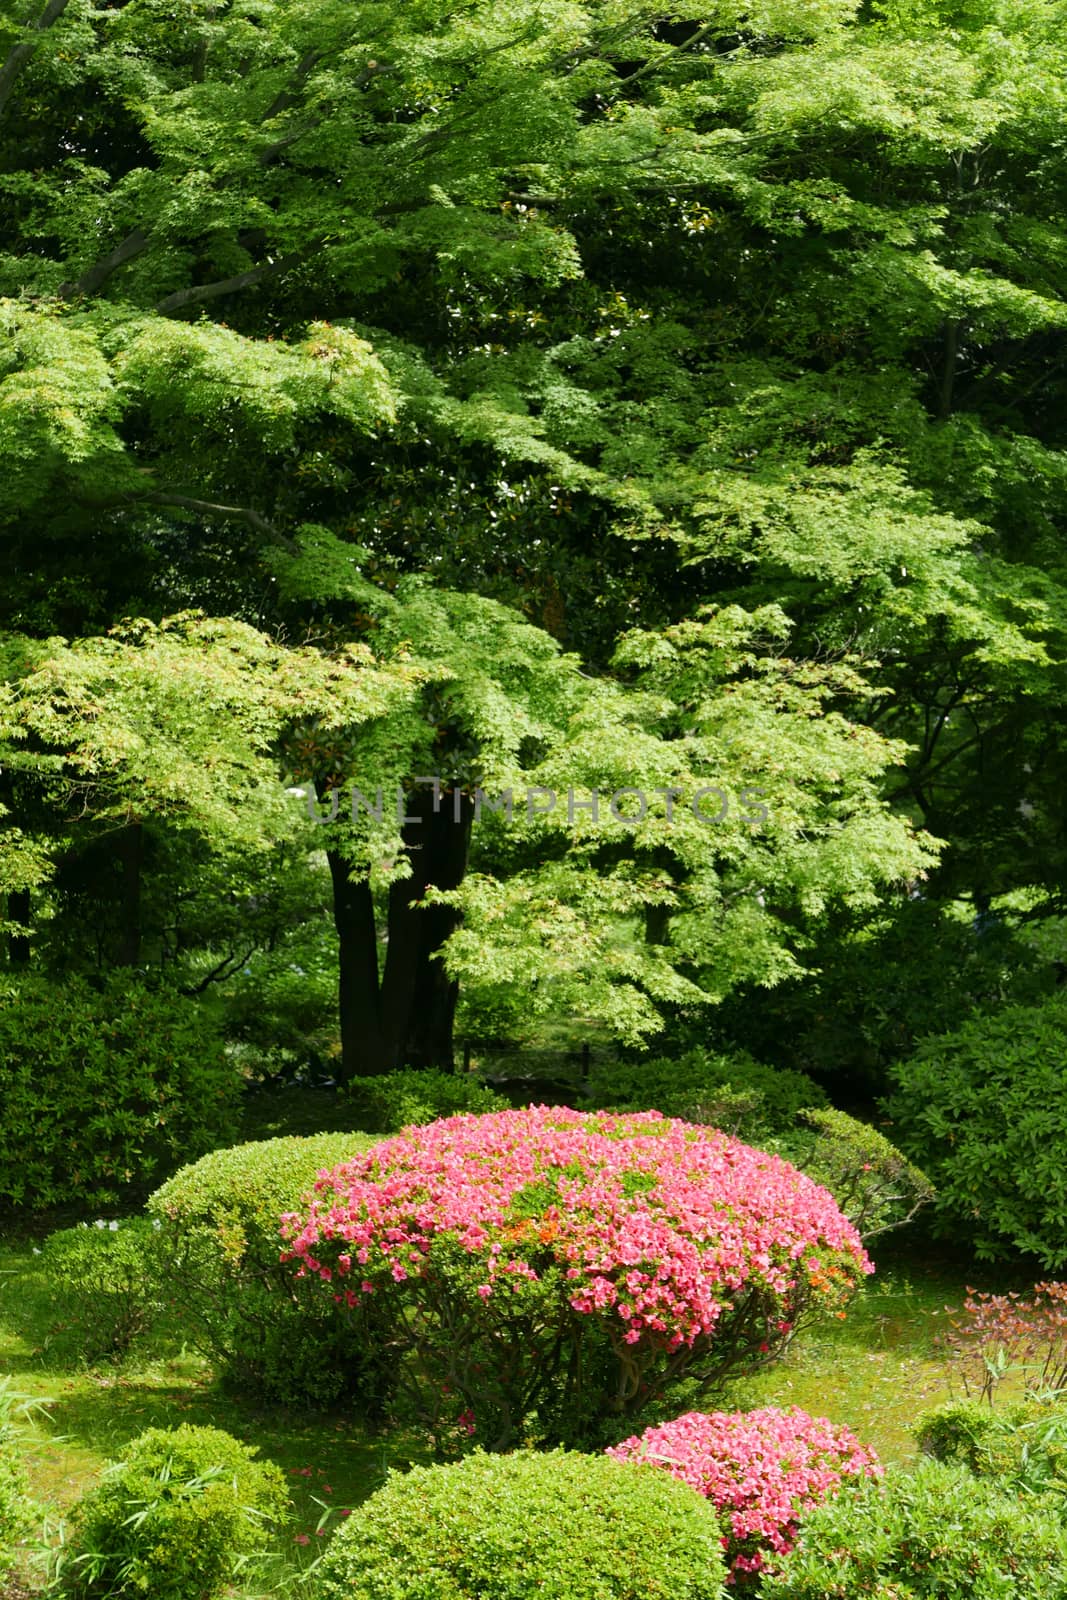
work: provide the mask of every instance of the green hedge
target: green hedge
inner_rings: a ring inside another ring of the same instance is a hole
[[[395,1132],[408,1125],[425,1124],[461,1113],[479,1114],[508,1108],[509,1102],[475,1077],[430,1069],[404,1069],[391,1073],[353,1080],[347,1088],[353,1104],[353,1118],[366,1130],[385,1134]]]
[[[559,1451],[541,1454],[486,1455],[478,1452],[453,1465],[420,1468],[394,1475],[351,1516],[327,1549],[313,1580],[314,1600],[583,1600],[716,1600],[724,1591],[725,1569],[718,1518],[707,1500],[668,1475],[594,1456]]]
[[[372,1145],[375,1139],[358,1133],[328,1133],[302,1138],[278,1138],[217,1151],[182,1169],[150,1197],[147,1211],[162,1223],[161,1244],[166,1261],[164,1293],[180,1315],[190,1341],[210,1357],[230,1383],[284,1403],[323,1406],[357,1396],[371,1404],[375,1379],[365,1363],[366,1340],[357,1337],[353,1319],[336,1309],[318,1286],[303,1283],[278,1259],[283,1246],[278,1223],[282,1213],[297,1209],[319,1174]]]
[[[219,1037],[196,1002],[150,986],[135,974],[114,974],[98,987],[75,977],[59,983],[30,978],[0,982],[0,1199],[24,1207],[44,1208],[77,1202],[93,1207],[110,1203],[171,1170],[182,1161],[233,1139],[237,1128],[238,1084]]]
[[[56,1318],[51,1347],[91,1363],[103,1359],[117,1360],[126,1355],[136,1339],[151,1328],[162,1309],[159,1224],[143,1217],[121,1221],[86,1223],[49,1234],[41,1251],[39,1265],[46,1278]]]
[[[743,1052],[727,1055],[694,1049],[675,1059],[657,1058],[635,1064],[614,1064],[597,1069],[590,1082],[587,1102],[593,1107],[632,1111],[653,1109],[685,1120],[713,1125],[751,1141],[786,1133],[795,1126],[797,1115],[803,1108],[826,1106],[828,1097],[819,1085],[804,1073],[765,1065]]]
[[[1039,1006],[1013,1006],[966,1022],[955,1031],[926,1041],[910,1058],[891,1069],[895,1087],[885,1106],[894,1140],[928,1175],[938,1190],[935,1220],[946,1236],[970,1235],[979,1256],[988,1259],[1026,1253],[1038,1258],[1045,1269],[1056,1271],[1067,1263],[1067,999],[1058,996]]]

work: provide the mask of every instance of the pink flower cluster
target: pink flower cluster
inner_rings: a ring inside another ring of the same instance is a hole
[[[446,1235],[483,1264],[476,1292],[485,1301],[555,1266],[573,1286],[568,1301],[576,1312],[610,1314],[626,1344],[646,1339],[669,1351],[712,1334],[722,1313],[749,1289],[768,1291],[787,1306],[811,1294],[836,1303],[871,1266],[857,1235],[828,1192],[780,1158],[757,1151],[721,1133],[649,1112],[622,1116],[540,1106],[476,1116],[462,1115],[407,1130],[320,1177],[309,1211],[282,1218],[287,1260],[333,1284],[335,1297],[351,1306],[379,1284],[422,1275],[435,1237]],[[779,1322],[772,1337],[788,1334],[788,1324]]]
[[[605,1452],[614,1459],[659,1465],[712,1501],[722,1514],[731,1534],[725,1542],[733,1582],[761,1569],[767,1552],[785,1553],[792,1545],[802,1513],[837,1490],[843,1477],[861,1475],[879,1477],[883,1470],[874,1453],[860,1444],[850,1430],[796,1408],[780,1409],[772,1407],[746,1412],[689,1413],[631,1438]]]

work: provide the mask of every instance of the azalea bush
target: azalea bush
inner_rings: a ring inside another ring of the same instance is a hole
[[[993,1482],[977,1479],[964,1468],[927,1460],[910,1472],[893,1471],[880,1482],[861,1480],[812,1509],[804,1519],[793,1550],[771,1562],[760,1583],[760,1600],[959,1600],[1061,1600],[1067,1589],[1067,1531],[1053,1508],[1041,1499],[1019,1499]]]
[[[150,1329],[162,1310],[161,1288],[165,1265],[159,1249],[159,1222],[146,1218],[132,1218],[124,1221],[99,1219],[50,1233],[40,1253],[40,1266],[46,1275],[55,1317],[50,1333],[53,1343],[90,1363],[102,1359],[121,1360],[139,1337]]]
[[[181,1169],[148,1199],[148,1211],[161,1228],[157,1238],[165,1265],[165,1293],[179,1314],[186,1339],[213,1362],[226,1383],[284,1403],[321,1407],[352,1399],[373,1400],[370,1392],[383,1375],[372,1376],[360,1353],[367,1353],[366,1339],[357,1345],[350,1321],[280,1264],[279,1216],[310,1193],[317,1175],[372,1144],[365,1135],[341,1132],[258,1141],[216,1151]]]
[[[710,1124],[749,1139],[783,1134],[793,1129],[801,1109],[828,1105],[826,1093],[807,1073],[763,1064],[742,1050],[727,1054],[695,1048],[678,1057],[598,1066],[589,1083],[591,1105],[625,1111],[652,1109],[693,1122]]]
[[[856,1233],[827,1192],[778,1156],[763,1154],[715,1130],[648,1113],[626,1115],[536,1107],[443,1120],[387,1140],[317,1180],[311,1205],[282,1219],[296,1276],[317,1276],[332,1299],[359,1320],[376,1308],[376,1337],[385,1329],[403,1393],[438,1435],[447,1427],[501,1450],[524,1440],[575,1442],[602,1438],[606,1422],[638,1411],[684,1374],[704,1388],[780,1355],[801,1320],[821,1311],[840,1315],[863,1274],[873,1270]]]
[[[624,1441],[605,1453],[618,1460],[646,1463],[665,1470],[705,1496],[720,1512],[727,1539],[727,1556],[733,1581],[743,1585],[763,1568],[768,1552],[784,1553],[792,1547],[800,1519],[810,1508],[838,1490],[844,1478],[882,1475],[878,1458],[845,1427],[811,1416],[798,1408],[781,1409],[770,1407],[748,1412],[689,1413]]]
[[[979,1259],[1005,1259],[1021,1253],[1035,1257],[1045,1271],[1054,1272],[1067,1265],[1067,1160],[1067,1079],[1062,1068],[1067,1052],[1067,997],[1059,990],[1039,1004],[1009,1006],[970,1018],[952,1032],[924,1040],[912,1056],[892,1067],[894,1088],[884,1104],[896,1144],[928,1175],[938,1191],[933,1219],[944,1237],[970,1236]]]
[[[346,1090],[353,1103],[353,1114],[361,1128],[374,1132],[393,1133],[408,1125],[426,1123],[463,1112],[478,1113],[507,1108],[507,1100],[471,1074],[448,1073],[440,1070],[412,1068],[353,1080]]]
[[[830,1191],[865,1243],[881,1234],[909,1223],[936,1196],[931,1182],[879,1130],[835,1108],[815,1107],[799,1111],[795,1128],[772,1146]]]
[[[385,1485],[356,1510],[332,1540],[314,1575],[313,1600],[549,1600],[719,1600],[725,1575],[719,1525],[712,1509],[680,1484],[596,1457],[560,1451],[541,1454],[519,1452],[503,1457],[475,1453],[460,1462],[391,1474]]]
[[[95,984],[71,976],[60,983],[35,976],[0,981],[0,1201],[37,1210],[75,1202],[94,1207],[129,1199],[131,1186],[143,1190],[182,1162],[233,1138],[238,1119],[239,1085],[208,1012],[191,1000],[122,970]]]

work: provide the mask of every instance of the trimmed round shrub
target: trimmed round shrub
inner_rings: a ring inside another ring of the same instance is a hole
[[[849,1430],[795,1408],[765,1408],[748,1412],[689,1413],[622,1442],[605,1453],[614,1459],[649,1464],[665,1470],[707,1498],[720,1514],[727,1539],[726,1556],[735,1584],[761,1571],[769,1553],[784,1553],[792,1547],[800,1519],[815,1505],[838,1490],[845,1477],[880,1476],[882,1469],[873,1451],[867,1450]]]
[[[220,1592],[245,1560],[266,1550],[273,1528],[284,1519],[290,1504],[283,1474],[275,1464],[255,1461],[256,1451],[219,1429],[186,1425],[172,1429],[149,1429],[132,1442],[122,1460],[107,1467],[100,1483],[77,1503],[72,1514],[74,1533],[63,1555],[63,1586],[82,1596],[152,1596],[152,1600],[204,1600]]]
[[[616,1600],[714,1600],[723,1594],[724,1565],[718,1521],[711,1507],[681,1483],[600,1458],[559,1451],[540,1454],[521,1452],[502,1457],[476,1453],[457,1463],[396,1473],[351,1516],[329,1545],[314,1578],[314,1600]]]
[[[185,1160],[233,1139],[237,1127],[238,1084],[223,1047],[205,1012],[192,1000],[155,987],[126,972],[113,974],[97,986],[76,977],[57,983],[33,977],[0,983],[0,1200],[40,1209],[76,1201],[92,1206],[109,1204]]]
[[[762,1064],[746,1053],[720,1054],[698,1049],[674,1059],[663,1058],[599,1068],[590,1081],[589,1098],[593,1106],[624,1111],[657,1110],[665,1115],[721,1128],[749,1139],[788,1132],[795,1126],[797,1115],[804,1108],[828,1105],[826,1092],[805,1073]]]
[[[331,1299],[355,1310],[369,1303],[385,1308],[395,1358],[410,1357],[408,1377],[421,1386],[422,1420],[439,1429],[449,1412],[480,1441],[505,1449],[528,1434],[552,1443],[591,1439],[605,1419],[636,1411],[684,1373],[706,1384],[776,1357],[801,1319],[818,1310],[839,1310],[871,1267],[856,1234],[827,1192],[777,1156],[763,1154],[719,1132],[648,1112],[626,1116],[541,1107],[444,1120],[383,1142],[319,1180],[310,1206],[283,1219],[297,1276],[321,1278]]]
[[[773,1147],[830,1192],[865,1242],[885,1232],[906,1225],[919,1211],[933,1200],[935,1191],[927,1178],[877,1129],[836,1109],[819,1107],[800,1111],[795,1129],[773,1142]]]
[[[127,1354],[135,1340],[152,1326],[161,1311],[160,1280],[159,1222],[144,1218],[85,1223],[49,1234],[41,1250],[39,1266],[47,1278],[56,1320],[52,1331],[61,1345],[84,1360],[119,1359]]]
[[[796,1546],[761,1577],[760,1600],[919,1600],[1061,1600],[1067,1589],[1067,1533],[1056,1514],[1040,1501],[1021,1501],[960,1468],[925,1460],[910,1473],[892,1472],[882,1483],[864,1482],[822,1503],[804,1516]]]
[[[898,1145],[927,1174],[937,1189],[936,1217],[944,1234],[969,1233],[980,1258],[990,1259],[1022,1252],[1038,1258],[1047,1270],[1067,1264],[1067,1124],[1067,1001],[1057,997],[1040,1006],[1015,1006],[972,1019],[953,1032],[925,1041],[910,1059],[892,1068],[896,1088],[885,1103]]]
[[[0,1383],[0,1581],[14,1568],[19,1542],[31,1531],[35,1518],[28,1481],[18,1453],[17,1438],[12,1419],[17,1404],[10,1390],[10,1380],[4,1378]]]
[[[434,1069],[404,1069],[390,1073],[352,1080],[348,1088],[355,1116],[364,1129],[378,1133],[396,1133],[406,1126],[430,1123],[441,1118],[463,1113],[479,1114],[508,1108],[508,1101],[471,1074],[452,1074]]]
[[[229,1383],[282,1403],[326,1407],[344,1397],[372,1402],[375,1384],[384,1382],[384,1372],[372,1377],[373,1358],[366,1332],[281,1264],[280,1215],[301,1204],[321,1173],[367,1149],[374,1141],[359,1133],[332,1133],[248,1143],[217,1151],[180,1170],[148,1199],[148,1212],[163,1225],[159,1240],[165,1261],[164,1295],[179,1311],[187,1339],[211,1359]]]

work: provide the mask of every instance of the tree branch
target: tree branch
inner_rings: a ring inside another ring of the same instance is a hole
[[[68,299],[78,296],[92,296],[117,269],[142,252],[149,244],[149,234],[140,228],[134,228],[109,254],[92,265],[75,281],[61,284],[58,293],[61,298]]]
[[[226,980],[243,967],[255,952],[255,945],[251,945],[242,955],[236,955],[231,951],[195,985],[182,987],[179,991],[184,996],[195,996],[205,991],[211,983]]]
[[[305,259],[320,246],[306,246],[277,259],[228,278],[201,285],[194,285],[165,297],[154,309],[160,314],[169,315],[188,306],[238,292],[267,278],[281,273]]]
[[[147,491],[136,498],[155,505],[169,506],[233,520],[243,521],[266,536],[270,542],[294,555],[299,554],[299,549],[295,542],[282,533],[266,518],[252,507],[221,504],[169,491]]]
[[[45,10],[34,25],[30,37],[13,46],[0,69],[0,117],[2,117],[22,68],[33,54],[39,42],[39,35],[49,30],[66,9],[70,0],[48,0]]]

